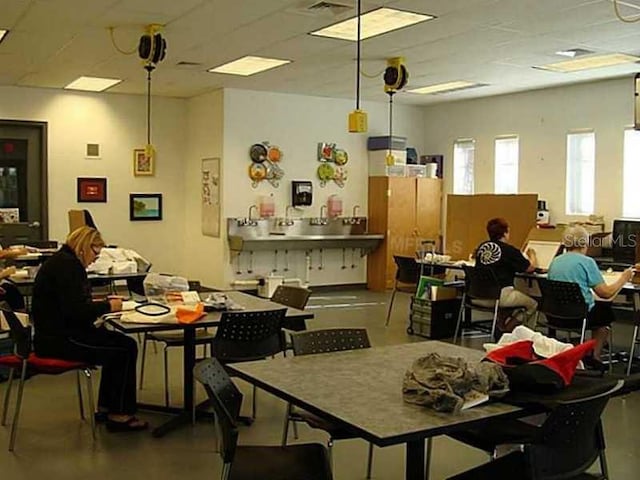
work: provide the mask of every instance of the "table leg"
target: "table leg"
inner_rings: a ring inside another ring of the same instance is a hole
[[[423,439],[406,442],[405,480],[425,480],[425,440]]]
[[[193,374],[193,369],[195,365],[195,328],[189,327],[184,327],[183,363],[183,407],[180,413],[167,422],[158,427],[151,432],[154,437],[160,437],[180,426],[192,423],[192,411],[194,403]]]

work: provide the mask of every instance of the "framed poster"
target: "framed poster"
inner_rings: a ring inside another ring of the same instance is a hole
[[[107,178],[99,178],[77,177],[77,202],[94,202],[107,203]]]
[[[133,170],[134,176],[154,176],[154,159],[153,155],[147,155],[145,149],[134,149],[133,158]]]
[[[201,177],[202,215],[202,233],[207,236],[220,237],[220,158],[207,158],[202,160]]]
[[[130,221],[145,221],[162,220],[162,194],[130,194],[129,210],[130,216]]]

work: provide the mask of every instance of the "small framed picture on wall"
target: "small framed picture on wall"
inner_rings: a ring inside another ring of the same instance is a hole
[[[162,194],[135,194],[133,193],[129,195],[130,197],[130,221],[145,221],[162,220]]]
[[[107,178],[77,177],[77,202],[92,202],[107,203]]]
[[[154,159],[153,154],[147,154],[146,149],[134,149],[133,160],[133,170],[134,176],[154,176]]]

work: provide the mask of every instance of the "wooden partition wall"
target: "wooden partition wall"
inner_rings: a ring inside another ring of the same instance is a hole
[[[496,217],[501,217],[506,219],[510,226],[510,243],[518,248],[522,247],[530,230],[536,226],[537,200],[537,194],[502,195],[494,194],[478,194],[476,195],[448,195],[446,211],[445,253],[452,256],[452,260],[467,259],[472,252],[482,241],[487,239],[486,226],[489,219]]]

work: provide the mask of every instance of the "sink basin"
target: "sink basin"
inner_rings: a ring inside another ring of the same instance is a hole
[[[254,225],[242,225],[235,219],[228,219],[228,237],[230,249],[234,251],[253,251],[282,249],[295,250],[301,250],[340,248],[360,248],[366,253],[375,249],[385,239],[383,234],[366,234],[366,218],[361,217],[354,219],[324,219],[322,223],[318,224],[317,219],[303,218],[289,219],[285,222],[280,219],[263,219],[256,221]]]

